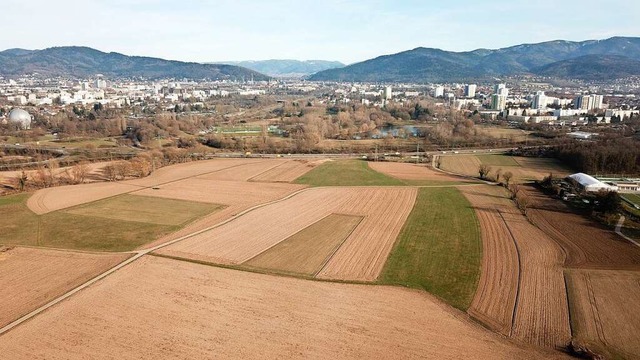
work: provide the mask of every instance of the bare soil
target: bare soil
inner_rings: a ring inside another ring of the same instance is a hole
[[[615,233],[592,220],[575,212],[560,201],[549,197],[532,187],[524,187],[524,191],[531,201],[528,212],[528,217],[540,228],[561,246],[566,255],[565,265],[569,267],[581,267],[619,269],[635,269],[640,270],[640,248],[629,242]]]
[[[310,171],[315,167],[329,160],[327,159],[315,160],[297,159],[284,162],[279,165],[278,166],[251,178],[250,181],[263,182],[291,182]]]
[[[99,254],[15,247],[10,249],[0,249],[0,310],[0,328],[90,279],[126,259],[131,254]]]
[[[572,270],[566,271],[569,295],[571,300],[571,315],[574,337],[579,344],[610,358],[622,357],[627,358],[640,358],[640,302],[636,301],[640,298],[640,272],[634,271],[606,270]]]
[[[288,238],[243,264],[247,266],[312,276],[322,269],[325,264],[333,254],[348,237],[358,224],[362,221],[362,217],[358,216],[339,214],[331,214]]]
[[[181,241],[158,251],[163,254],[226,264],[240,264],[252,258],[330,214],[335,213],[358,216],[366,216],[363,220],[317,276],[325,278],[360,280],[374,280],[379,274],[398,234],[412,207],[417,193],[416,188],[391,187],[341,188],[340,187],[308,189],[288,199],[258,208],[216,228]]]
[[[308,281],[243,272],[154,257],[145,257],[0,337],[0,352],[8,359],[118,359],[122,358],[153,359],[165,358],[220,359],[236,358],[257,359],[296,358],[327,359],[384,358],[419,359],[429,358],[470,359],[520,359],[567,358],[560,353],[536,349],[509,341],[468,320],[460,313],[442,305],[424,292],[394,287],[341,284]]]
[[[479,186],[472,189],[462,189],[476,209],[483,229],[483,240],[488,251],[483,254],[483,273],[470,313],[478,316],[479,320],[489,319],[488,325],[505,334],[510,327],[509,335],[516,339],[540,346],[553,348],[566,346],[571,338],[568,305],[562,269],[564,255],[561,248],[543,232],[531,224],[507,198],[507,193],[500,188],[493,186]],[[513,286],[516,279],[518,284],[514,307],[510,306],[513,295]],[[514,244],[518,259],[514,259],[514,248],[508,244],[510,238]],[[504,305],[506,309],[495,307],[495,303]],[[509,309],[513,309],[513,316],[509,316]]]
[[[465,182],[469,181],[467,178],[453,176],[434,170],[424,165],[419,165],[407,163],[391,162],[368,162],[369,166],[374,170],[399,179],[406,180],[425,180],[440,181],[444,182],[448,181],[453,182]]]

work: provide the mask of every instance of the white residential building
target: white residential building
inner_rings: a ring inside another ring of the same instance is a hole
[[[472,98],[475,97],[476,91],[476,85],[474,84],[469,84],[465,86],[464,96],[468,98]]]
[[[533,98],[531,107],[534,109],[538,110],[542,110],[546,109],[547,105],[547,98],[544,92],[545,91],[538,91],[534,97]]]

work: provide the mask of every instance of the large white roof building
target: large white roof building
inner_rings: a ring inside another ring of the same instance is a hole
[[[618,187],[611,185],[605,183],[589,175],[582,173],[578,173],[568,176],[574,180],[588,192],[597,192],[601,190],[610,191],[618,191]]]

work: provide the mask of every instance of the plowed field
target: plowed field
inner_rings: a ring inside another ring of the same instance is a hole
[[[531,201],[528,215],[532,221],[560,245],[566,254],[566,266],[575,267],[634,269],[640,269],[640,248],[627,241],[610,230],[606,229],[593,221],[572,211],[564,204],[541,193],[533,188],[524,188]]]
[[[511,182],[525,182],[535,180],[540,180],[552,173],[556,176],[565,176],[570,174],[570,172],[553,159],[541,158],[511,157],[506,157],[500,161],[496,161],[496,156],[486,155],[481,155],[477,156],[471,155],[450,155],[445,156],[440,156],[441,169],[455,173],[470,176],[479,177],[478,168],[482,163],[482,159],[486,159],[487,163],[491,169],[488,178],[493,180],[499,168],[503,174],[510,171],[513,175]]]
[[[382,359],[387,358],[410,359],[438,358],[461,359],[520,359],[565,358],[561,355],[514,344],[451,312],[422,292],[393,287],[325,283],[242,272],[147,256],[0,337],[0,354],[9,359],[75,359],[118,358],[152,359],[171,358],[210,359],[245,358]]]
[[[571,301],[571,315],[574,337],[578,343],[610,358],[640,358],[640,301],[640,272],[612,270],[567,270],[566,274],[569,294]]]
[[[358,226],[319,274],[320,277],[359,280],[374,280],[378,275],[399,232],[415,201],[416,188],[369,188],[320,188],[306,190],[286,200],[256,209],[221,226],[174,244],[159,251],[164,254],[227,264],[239,264],[252,258],[326,216],[332,213],[360,216],[366,217]]]
[[[146,178],[115,182],[85,184],[47,188],[36,191],[27,203],[28,207],[37,214],[42,214],[118,195],[135,191],[142,188],[153,187],[200,175],[222,172],[221,177],[227,177],[234,173],[233,169],[238,168],[238,176],[243,178],[248,170],[252,173],[266,167],[273,167],[274,163],[253,159],[215,159],[217,160],[199,161],[169,166],[159,169]]]
[[[505,194],[504,190],[496,187],[482,186],[483,187],[466,188],[460,187],[461,191],[473,205],[480,223],[481,233],[483,244],[482,270],[477,290],[468,312],[473,316],[500,333],[507,336],[511,334],[514,310],[519,280],[519,260],[515,242],[499,211],[510,211],[511,207],[509,199],[503,198]]]
[[[79,285],[106,270],[125,260],[131,254],[98,254],[37,249],[17,247],[6,251],[0,250],[0,310],[0,328]]]
[[[447,182],[448,181],[452,182],[469,181],[467,178],[452,176],[429,168],[425,165],[419,165],[406,163],[390,162],[369,162],[368,165],[374,170],[399,179],[406,180],[427,180]]]
[[[243,264],[247,266],[312,276],[317,274],[340,246],[348,237],[363,218],[359,216],[336,214],[332,214],[302,230],[255,257]]]
[[[198,178],[210,180],[237,181],[246,181],[263,173],[268,172],[284,164],[287,160],[271,159],[261,159],[257,161],[254,159],[247,159],[252,161],[244,164],[217,171],[197,176]]]
[[[156,189],[146,189],[135,192],[136,195],[154,196],[166,198],[205,202],[225,205],[225,208],[201,219],[176,232],[145,246],[146,248],[187,235],[200,230],[208,228],[232,217],[254,206],[278,199],[304,188],[304,186],[295,184],[261,183],[204,180],[199,178],[191,178],[160,186]]]
[[[483,258],[483,274],[470,313],[484,321],[497,330],[505,334],[510,327],[510,336],[526,342],[545,347],[558,347],[565,346],[571,338],[566,294],[562,270],[563,254],[561,249],[541,231],[529,222],[506,197],[506,193],[496,187],[483,186],[470,189],[463,189],[476,209],[483,231],[483,240],[486,251]],[[515,300],[515,309],[512,305],[514,283],[518,284]],[[515,242],[515,255],[513,246],[509,244],[509,240]],[[506,309],[502,309],[494,304],[502,304]],[[513,316],[509,315],[509,311],[514,309]]]
[[[250,181],[263,182],[291,182],[324,162],[329,161],[326,159],[321,160],[294,160],[286,161],[276,167],[251,178]]]

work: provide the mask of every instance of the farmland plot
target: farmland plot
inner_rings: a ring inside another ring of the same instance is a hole
[[[567,344],[571,336],[569,324],[568,306],[562,270],[564,257],[560,247],[526,219],[507,198],[505,192],[499,188],[486,186],[463,190],[476,209],[482,222],[484,246],[487,251],[483,260],[483,275],[470,312],[481,320],[489,319],[488,325],[503,333],[510,328],[509,336],[536,345],[547,347],[561,347]],[[517,286],[517,290],[514,308],[512,305],[514,282]],[[505,304],[505,310],[495,306],[497,304]],[[516,253],[510,244],[509,240],[514,241]],[[509,316],[509,309],[513,309],[513,316]]]
[[[530,209],[528,213],[531,220],[561,246],[566,254],[566,266],[577,267],[632,269],[640,269],[640,248],[625,240],[613,232],[592,221],[587,218],[573,212],[564,204],[543,194],[532,188],[524,188],[531,201]]]
[[[100,254],[15,247],[10,249],[6,248],[0,249],[0,289],[2,289],[0,296],[0,328],[44,304],[103,272],[128,258],[131,254]]]
[[[247,266],[312,276],[316,275],[340,246],[351,234],[357,225],[362,221],[362,217],[350,215],[331,214],[326,217],[295,234],[262,253],[244,263]]]
[[[196,176],[254,163],[248,159],[218,159],[220,160],[200,161],[174,165],[162,168],[145,178],[116,182],[104,182],[46,188],[36,191],[27,202],[27,206],[35,213],[39,215],[122,194],[133,192],[142,188],[153,187]]]
[[[318,160],[307,160],[300,159],[296,160],[292,160],[284,162],[279,165],[278,166],[251,178],[250,181],[261,182],[292,182],[299,177],[304,175],[315,167],[329,160],[328,159]]]
[[[158,253],[224,264],[240,264],[252,258],[330,214],[335,213],[365,217],[319,274],[322,278],[330,278],[360,280],[374,280],[378,275],[395,240],[415,200],[416,192],[415,188],[322,188],[305,190],[290,198],[254,210],[216,228],[171,245]]]
[[[129,358],[142,359],[177,358],[207,359],[250,358],[300,358],[327,359],[382,358],[417,359],[431,358],[470,359],[520,359],[565,358],[562,354],[515,344],[448,310],[426,293],[401,288],[316,282],[229,270],[151,256],[143,258],[50,309],[46,312],[0,337],[0,354],[14,360],[42,358],[65,359]]]
[[[381,173],[403,180],[425,180],[443,182],[451,182],[470,181],[464,178],[452,176],[429,168],[425,165],[419,165],[406,163],[390,162],[369,162],[368,164],[370,168]]]
[[[636,300],[640,298],[640,272],[612,270],[581,270],[574,269],[566,271],[567,281],[571,307],[571,317],[575,340],[580,344],[610,358],[622,357],[627,358],[640,358],[640,340],[638,336],[640,329],[640,303]]]
[[[291,194],[304,188],[302,185],[273,183],[260,183],[206,180],[198,178],[187,179],[160,186],[155,189],[146,189],[138,191],[132,194],[165,198],[204,202],[215,204],[223,204],[225,208],[212,214],[208,215],[178,231],[145,246],[147,248],[208,228],[228,219],[254,206],[276,200]]]
[[[461,187],[460,190],[474,206],[480,224],[483,246],[482,269],[478,287],[468,312],[491,328],[500,333],[507,336],[511,334],[514,310],[519,280],[519,262],[517,250],[514,239],[500,212],[510,211],[511,204],[508,199],[504,198],[505,194],[503,189],[495,187],[483,186],[484,187],[465,188]]]

